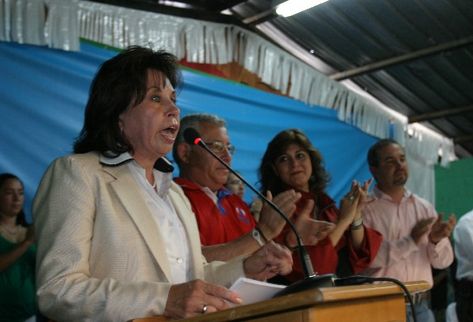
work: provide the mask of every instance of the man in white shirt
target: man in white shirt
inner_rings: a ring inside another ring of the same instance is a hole
[[[453,234],[455,250],[455,254],[457,261],[456,279],[455,292],[457,317],[459,322],[469,322],[473,321],[473,209],[461,217],[455,229]]]

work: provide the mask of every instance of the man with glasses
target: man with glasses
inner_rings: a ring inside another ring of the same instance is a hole
[[[198,223],[203,252],[208,261],[217,260],[225,261],[238,256],[249,255],[278,235],[282,230],[285,224],[284,220],[273,210],[269,207],[264,207],[257,223],[252,216],[249,208],[243,200],[224,187],[230,172],[220,163],[206,151],[199,146],[187,144],[183,137],[183,132],[190,127],[195,129],[199,132],[202,139],[214,153],[230,165],[235,149],[229,140],[225,121],[213,115],[205,114],[190,114],[181,119],[180,130],[173,148],[173,156],[180,170],[180,176],[175,180],[183,189],[191,204]],[[281,208],[284,213],[291,217],[295,209],[295,202],[300,198],[300,194],[292,190],[277,195],[272,201]],[[325,231],[328,223],[322,221],[313,223],[314,229]]]

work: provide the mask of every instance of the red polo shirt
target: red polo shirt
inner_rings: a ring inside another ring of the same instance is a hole
[[[246,203],[236,195],[231,193],[228,189],[224,188],[217,191],[217,204],[204,192],[200,186],[191,181],[181,178],[174,178],[175,182],[179,184],[184,191],[190,202],[196,217],[200,233],[201,244],[206,246],[225,243],[238,238],[252,230],[257,225]]]

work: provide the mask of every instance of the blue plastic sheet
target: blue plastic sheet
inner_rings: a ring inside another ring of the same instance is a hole
[[[84,109],[90,83],[99,65],[105,60],[115,55],[115,51],[82,42],[80,52],[68,52],[42,47],[0,42],[0,114],[1,118],[0,137],[0,172],[12,172],[20,177],[25,185],[27,215],[31,218],[31,202],[42,175],[53,159],[72,152],[72,143],[82,127]],[[332,179],[327,192],[338,201],[347,191],[352,180],[367,180],[370,176],[365,160],[368,148],[376,139],[347,124],[338,120],[334,111],[326,108],[309,106],[301,102],[282,96],[268,93],[229,81],[184,69],[184,85],[178,96],[178,103],[183,115],[198,112],[214,113],[226,120],[231,141],[238,148],[231,165],[252,183],[257,184],[257,169],[267,144],[276,133],[287,128],[298,128],[303,130],[321,152]],[[245,200],[251,201],[253,194],[246,188]]]

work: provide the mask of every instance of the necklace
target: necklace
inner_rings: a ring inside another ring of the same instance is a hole
[[[15,236],[18,231],[18,226],[9,227],[5,225],[1,224],[0,225],[0,230],[2,230],[2,231]]]
[[[13,228],[0,224],[0,233],[3,237],[11,242],[15,243],[19,241],[20,235],[20,231],[19,226],[15,225]]]

